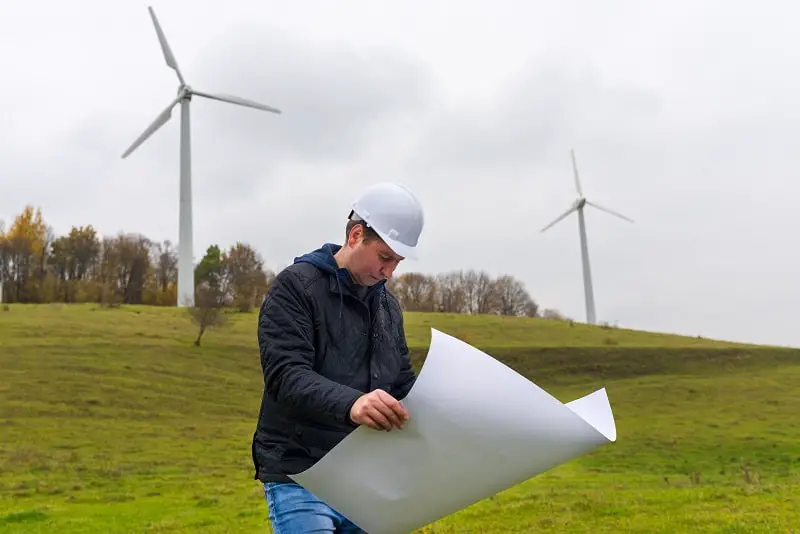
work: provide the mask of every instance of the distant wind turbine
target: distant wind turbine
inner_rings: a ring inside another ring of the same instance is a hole
[[[580,240],[583,274],[583,279],[585,296],[586,316],[588,324],[596,324],[596,319],[595,306],[588,249],[585,221],[583,210],[585,205],[589,205],[610,214],[632,223],[635,221],[616,212],[585,199],[580,182],[574,150],[571,150],[575,184],[578,196],[569,209],[541,230],[543,233],[573,212],[577,211],[578,215]]]
[[[193,260],[193,233],[191,169],[190,101],[193,95],[270,112],[281,113],[278,109],[250,100],[231,95],[211,94],[195,90],[186,84],[178,65],[152,7],[148,7],[167,65],[176,71],[179,82],[178,95],[156,118],[122,155],[124,159],[171,118],[172,110],[176,104],[181,103],[180,154],[180,194],[179,217],[178,284],[177,306],[181,307],[194,305],[195,295]]]

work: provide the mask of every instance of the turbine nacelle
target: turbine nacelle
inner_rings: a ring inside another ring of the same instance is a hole
[[[581,195],[573,201],[569,209],[568,209],[558,217],[539,231],[544,232],[574,212],[581,210],[586,206],[591,206],[599,210],[632,223],[635,222],[630,218],[617,212],[591,201],[590,201]]]

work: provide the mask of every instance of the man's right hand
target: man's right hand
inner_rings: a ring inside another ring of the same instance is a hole
[[[358,398],[350,410],[350,417],[354,423],[366,425],[377,430],[390,430],[394,428],[402,428],[409,418],[408,413],[399,401],[386,392],[380,389],[376,389]]]

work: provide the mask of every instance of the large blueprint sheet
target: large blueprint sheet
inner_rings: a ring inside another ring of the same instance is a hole
[[[385,432],[362,426],[350,434],[315,465],[292,478],[371,534],[405,534],[457,511],[610,442],[616,441],[616,429],[613,414],[604,388],[574,401],[564,404],[524,377],[485,353],[453,337],[433,329],[429,353],[415,384],[403,403],[411,417],[404,429]]]

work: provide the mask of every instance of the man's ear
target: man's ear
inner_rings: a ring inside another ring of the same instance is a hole
[[[348,244],[351,246],[355,246],[359,244],[363,239],[363,226],[359,224],[353,226],[348,237]]]

